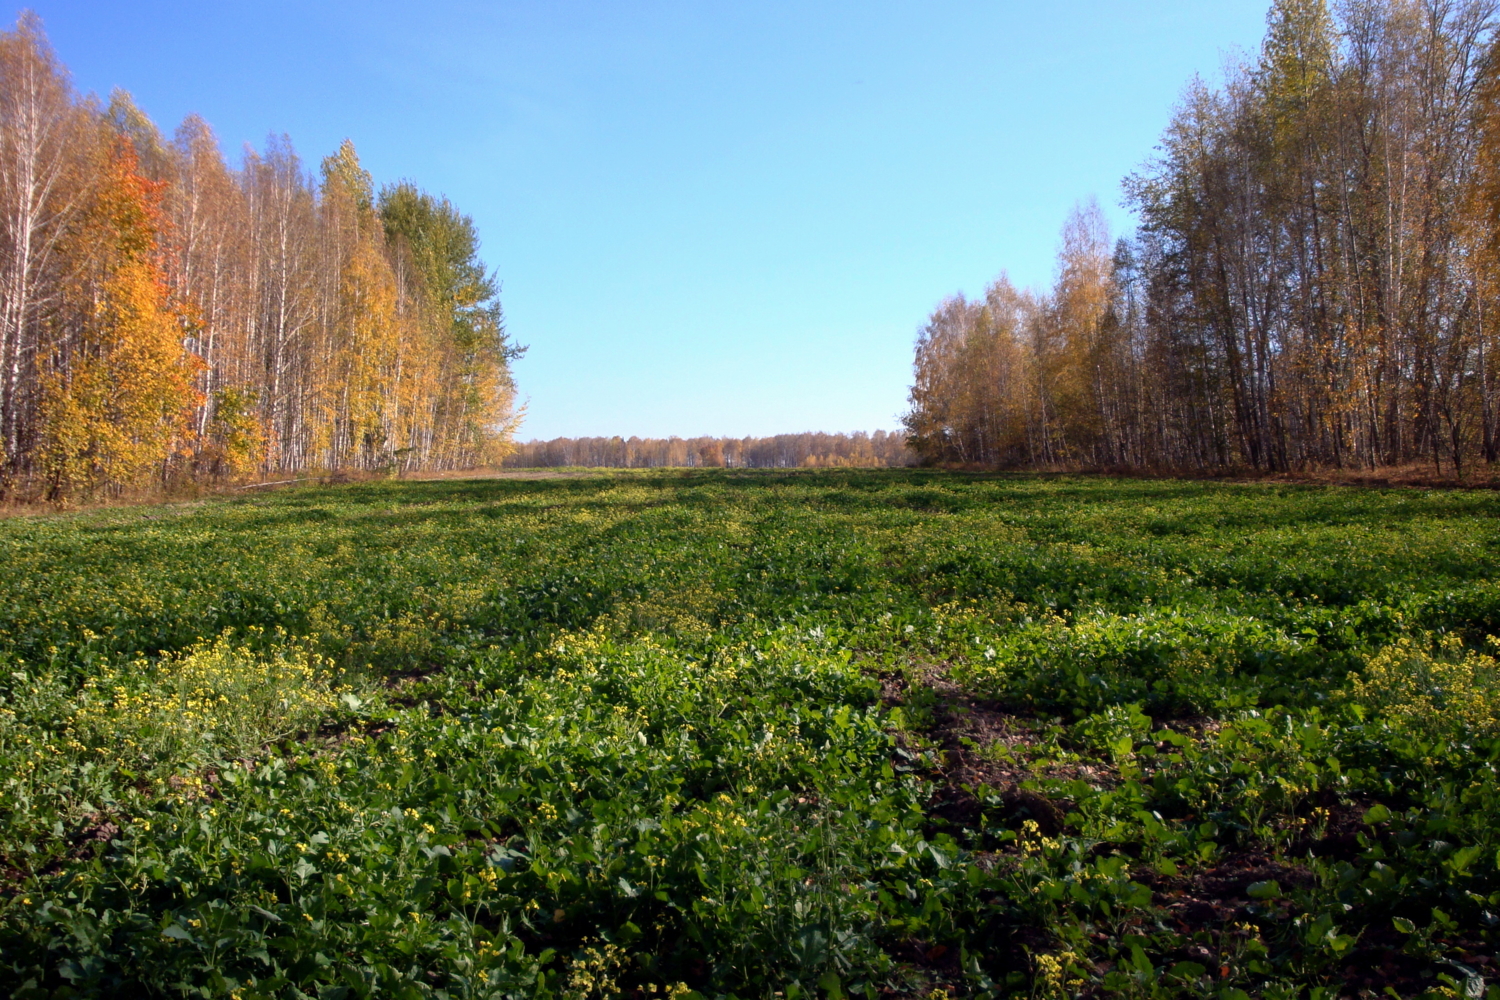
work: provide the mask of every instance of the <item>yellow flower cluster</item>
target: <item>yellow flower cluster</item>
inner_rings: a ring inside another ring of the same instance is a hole
[[[1028,819],[1023,821],[1017,840],[1018,846],[1024,854],[1040,854],[1054,852],[1060,848],[1060,841],[1043,835],[1039,825],[1036,821]]]
[[[1423,735],[1457,738],[1500,736],[1500,669],[1495,656],[1465,649],[1459,636],[1449,635],[1436,639],[1429,633],[1416,638],[1405,636],[1367,659],[1363,672],[1351,676],[1351,697],[1358,703]],[[1500,640],[1490,636],[1490,647],[1500,646]]]
[[[302,649],[278,644],[268,656],[234,643],[228,633],[211,642],[204,642],[154,664],[139,659],[124,670],[103,674],[89,681],[72,722],[74,737],[90,745],[125,748],[131,756],[154,762],[186,762],[204,755],[248,757],[270,742],[310,728],[335,704],[326,661]]]
[[[568,1000],[585,1000],[592,997],[613,997],[619,995],[619,989],[614,977],[628,963],[628,957],[623,949],[613,944],[605,943],[602,948],[586,947],[577,958],[572,959],[569,964],[568,980],[563,995]]]
[[[1040,991],[1040,995],[1049,998],[1060,998],[1076,996],[1078,988],[1084,985],[1085,981],[1081,979],[1066,979],[1067,972],[1080,960],[1076,952],[1066,951],[1059,954],[1041,954],[1036,956],[1036,961]]]

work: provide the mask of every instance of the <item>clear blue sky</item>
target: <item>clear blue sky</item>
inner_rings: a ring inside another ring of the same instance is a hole
[[[1109,2],[714,0],[290,3],[36,0],[35,8],[81,89],[102,93],[123,86],[167,132],[190,111],[204,115],[236,161],[241,145],[284,130],[311,167],[347,135],[379,182],[407,178],[450,197],[479,224],[485,260],[499,271],[511,333],[531,349],[516,371],[530,414],[520,436],[762,434],[808,430],[894,429],[905,405],[913,335],[932,306],[952,291],[976,292],[1003,268],[1024,285],[1048,281],[1062,218],[1078,199],[1096,195],[1119,226],[1129,222],[1119,203],[1119,179],[1148,155],[1190,75],[1216,76],[1226,53],[1259,46],[1268,0]]]

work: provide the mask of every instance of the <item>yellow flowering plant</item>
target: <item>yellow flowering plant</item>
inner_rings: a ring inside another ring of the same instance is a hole
[[[1500,736],[1500,664],[1494,655],[1465,647],[1461,637],[1451,634],[1435,637],[1429,632],[1414,636],[1403,636],[1367,657],[1363,670],[1351,676],[1350,696],[1355,703],[1405,728],[1429,737],[1486,738]],[[1500,649],[1500,639],[1490,636],[1486,644],[1490,650]]]
[[[283,639],[264,653],[226,633],[154,662],[137,658],[122,669],[104,672],[88,680],[70,728],[84,746],[111,748],[124,763],[139,765],[250,757],[268,744],[312,728],[333,708],[337,694],[331,665],[320,656]]]

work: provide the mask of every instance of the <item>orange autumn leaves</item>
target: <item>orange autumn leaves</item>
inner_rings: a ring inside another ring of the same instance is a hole
[[[110,484],[131,484],[152,473],[171,455],[185,449],[191,436],[190,416],[202,398],[194,383],[204,362],[183,348],[182,338],[192,325],[190,314],[171,294],[162,265],[159,241],[163,184],[141,177],[134,148],[122,138],[116,144],[89,208],[65,248],[75,259],[77,282],[73,297],[85,304],[84,316],[48,345],[42,360],[40,472],[53,499]]]

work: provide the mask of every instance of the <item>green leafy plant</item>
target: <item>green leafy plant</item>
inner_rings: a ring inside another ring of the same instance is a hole
[[[229,997],[933,996],[1335,997],[1340,989],[1487,990],[1500,935],[1500,742],[1487,727],[1492,662],[1474,644],[1493,629],[1498,521],[1489,494],[1325,489],[1245,484],[966,475],[918,470],[770,472],[715,470],[465,482],[380,481],[181,506],[128,508],[0,522],[0,861],[0,987],[15,997],[174,995]]]

